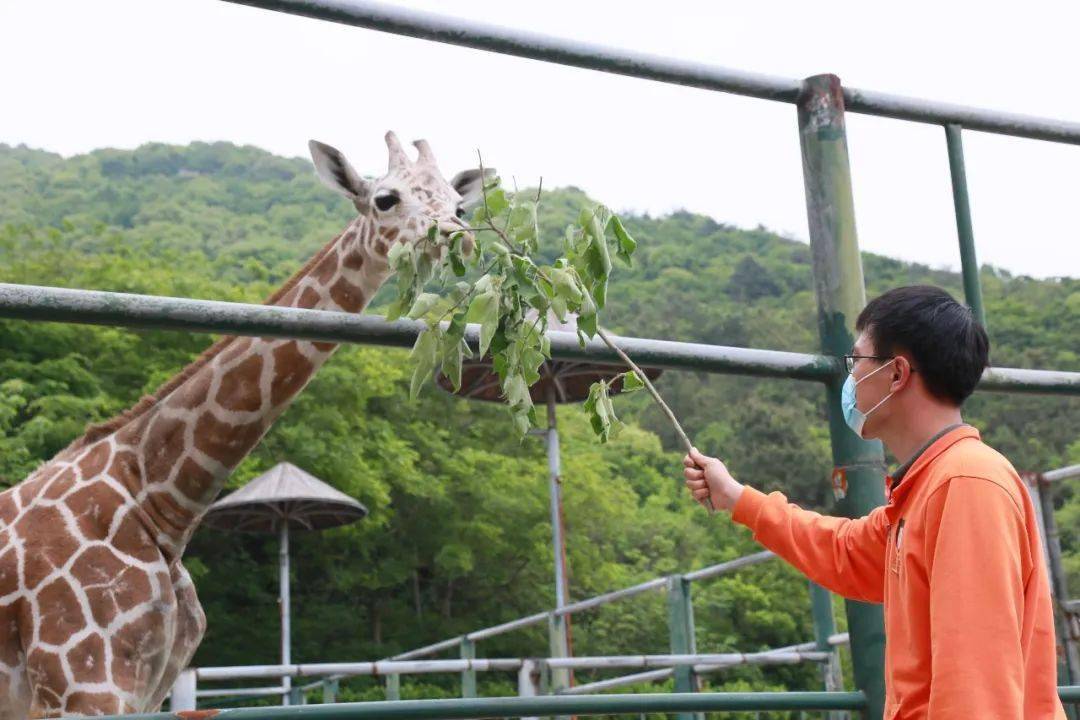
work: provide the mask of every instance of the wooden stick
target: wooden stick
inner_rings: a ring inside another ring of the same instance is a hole
[[[620,358],[643,382],[655,401],[663,411],[674,428],[688,455],[693,450],[693,445],[673,412],[660,395],[648,377],[614,342],[608,334],[602,327],[597,327],[597,333],[609,348],[613,350]],[[711,495],[706,498],[710,511],[715,512],[715,508],[712,502]]]

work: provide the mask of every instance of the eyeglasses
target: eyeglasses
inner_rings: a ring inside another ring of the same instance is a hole
[[[871,359],[883,361],[893,359],[888,357],[850,354],[843,356],[845,364],[846,370],[849,374],[852,373],[855,363],[859,359]]]

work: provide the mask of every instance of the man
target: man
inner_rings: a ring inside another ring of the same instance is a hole
[[[983,328],[966,308],[941,289],[925,285],[894,289],[870,302],[856,320],[857,340],[846,361],[849,374],[842,393],[845,419],[853,431],[867,439],[879,439],[902,464],[886,482],[887,504],[858,519],[828,517],[800,509],[778,492],[767,495],[733,480],[722,462],[693,450],[685,459],[686,484],[695,499],[732,512],[733,520],[752,529],[755,538],[822,586],[854,600],[884,604],[886,635],[886,718],[1064,720],[1065,714],[1057,695],[1054,628],[1047,572],[1032,503],[1020,478],[1006,458],[981,442],[978,431],[961,420],[961,405],[974,389],[988,361],[989,342]]]

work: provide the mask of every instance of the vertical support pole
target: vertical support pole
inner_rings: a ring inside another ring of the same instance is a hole
[[[281,650],[281,665],[291,665],[290,589],[289,544],[289,531],[287,518],[283,518],[280,523],[279,534],[279,593],[281,636],[280,640]],[[291,677],[286,676],[282,678],[282,685],[285,689],[282,699],[282,705],[289,705],[291,701]]]
[[[817,650],[830,653],[829,660],[821,666],[825,691],[843,691],[843,679],[839,659],[839,653],[829,643],[829,637],[835,633],[831,592],[810,580],[809,585],[813,623]],[[842,720],[849,715],[842,711],[830,711],[828,716],[830,720]]]
[[[1043,538],[1049,559],[1048,571],[1050,575],[1054,609],[1059,635],[1064,646],[1064,668],[1058,680],[1058,685],[1080,685],[1080,638],[1076,633],[1076,622],[1070,622],[1069,614],[1065,611],[1065,604],[1069,599],[1059,535],[1054,514],[1053,496],[1051,485],[1041,475],[1036,477],[1036,484],[1044,532]]]
[[[336,703],[339,691],[339,680],[336,678],[327,678],[322,685],[322,704],[331,704]]]
[[[986,328],[986,321],[981,289],[979,270],[976,256],[961,135],[962,129],[960,125],[954,124],[944,125],[950,167],[955,214],[961,259],[962,272],[966,302],[982,325]]]
[[[470,668],[463,671],[461,675],[462,698],[475,698],[477,695],[477,684],[476,671],[472,669],[470,664]],[[460,643],[460,655],[461,659],[470,661],[475,659],[475,645],[473,641],[467,637],[463,637]]]
[[[538,690],[539,678],[540,674],[536,661],[529,659],[524,659],[518,674],[518,697],[534,697],[539,694]],[[540,720],[536,717],[522,716],[521,720]]]
[[[400,700],[400,675],[395,673],[386,675],[385,682],[386,684],[385,688],[386,700]]]
[[[289,704],[295,706],[308,704],[306,702],[306,695],[300,686],[291,686],[289,692]]]
[[[182,711],[194,711],[196,707],[196,695],[197,681],[196,670],[192,668],[186,668],[179,673],[172,688],[170,702],[170,712],[175,713]]]
[[[854,340],[854,319],[865,304],[865,291],[856,231],[844,116],[844,103],[840,79],[834,75],[820,75],[804,79],[798,102],[798,116],[820,338],[823,351],[836,357],[849,352]],[[826,386],[827,409],[834,464],[834,486],[840,489],[838,509],[845,517],[861,517],[884,502],[884,457],[880,441],[865,441],[855,435],[844,422],[840,406],[840,377]],[[868,703],[864,717],[870,720],[881,720],[884,710],[884,626],[882,606],[847,600],[846,605],[856,686],[865,693]]]
[[[557,397],[554,381],[549,377],[546,386],[547,416],[548,421],[546,443],[549,474],[549,495],[552,536],[553,561],[555,572],[555,608],[560,609],[569,603],[567,575],[565,531],[561,486],[561,463],[559,439],[557,424]],[[572,655],[571,623],[573,619],[568,615],[560,615],[559,631],[563,634],[559,641],[561,650],[567,658]],[[573,686],[573,671],[564,671],[567,687]]]
[[[567,645],[566,622],[566,616],[553,613],[549,615],[549,658],[562,658],[569,657],[569,649]],[[552,694],[558,694],[570,687],[569,670],[564,668],[550,668],[549,689]]]
[[[691,590],[691,582],[681,575],[669,576],[667,583],[667,592],[670,644],[671,654],[696,655],[696,647]],[[691,666],[679,666],[674,668],[674,691],[679,693],[694,692],[698,691],[698,681]],[[704,713],[685,712],[676,714],[676,720],[703,720]]]

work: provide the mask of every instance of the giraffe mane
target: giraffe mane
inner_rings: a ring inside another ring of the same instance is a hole
[[[117,416],[105,421],[88,425],[83,435],[73,441],[59,455],[63,456],[81,449],[96,441],[113,433],[144,414],[222,352],[237,336],[231,335],[223,337],[206,349],[180,372],[158,387],[153,394],[145,395],[134,405]],[[309,272],[335,245],[343,234],[339,234],[322,248],[299,270],[295,273],[276,291],[261,304],[265,305],[273,305],[296,286]]]

